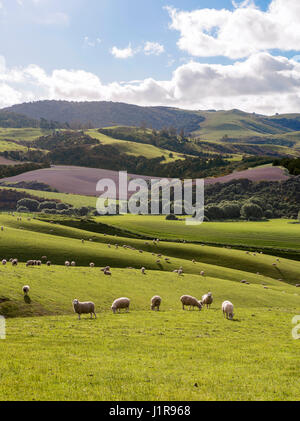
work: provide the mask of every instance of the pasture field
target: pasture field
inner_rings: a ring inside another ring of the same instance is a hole
[[[188,241],[230,245],[234,246],[263,247],[278,248],[300,250],[300,224],[294,223],[290,223],[295,221],[280,219],[258,222],[243,221],[241,222],[207,222],[197,226],[194,225],[190,226],[186,225],[184,217],[179,217],[179,221],[167,221],[164,216],[125,215],[127,216],[117,215],[115,216],[96,217],[97,220],[130,231],[155,238],[178,240],[184,239]]]
[[[0,186],[0,190],[11,189],[22,192],[25,192],[34,196],[43,198],[51,200],[55,199],[60,200],[65,203],[72,205],[76,208],[79,208],[84,206],[88,206],[95,207],[96,203],[96,197],[65,193],[44,191],[28,189],[21,188],[9,187]]]
[[[30,142],[40,137],[40,136],[44,136],[50,134],[52,130],[48,130],[37,128],[0,128],[0,140],[4,140],[5,141],[9,140],[22,141],[26,141]]]
[[[92,137],[99,140],[102,144],[107,145],[115,146],[122,153],[130,155],[139,156],[143,156],[149,159],[160,157],[164,155],[165,163],[171,162],[180,159],[184,159],[183,154],[178,153],[165,149],[160,148],[150,144],[146,144],[124,140],[119,140],[103,134],[99,133],[97,129],[90,129],[85,131],[85,133]],[[174,156],[172,157],[168,156],[171,154]]]
[[[4,213],[0,215],[0,259],[18,258],[19,265],[0,265],[0,314],[6,318],[6,339],[0,339],[0,400],[110,400],[114,401],[137,400],[299,400],[299,360],[300,342],[292,338],[292,318],[300,312],[300,290],[294,286],[299,283],[300,262],[252,252],[180,242],[161,241],[156,244],[149,240],[130,238],[89,231],[86,221],[74,220],[77,227],[67,226],[68,218],[53,218],[53,223],[22,214],[9,215]],[[180,296],[188,293],[199,299],[208,291],[212,292],[214,299],[211,309],[182,311]],[[96,304],[97,319],[92,320],[84,314],[79,321],[72,308],[72,301],[75,297],[81,301],[91,300]],[[114,298],[128,296],[131,300],[129,313],[113,314],[110,309]],[[223,318],[221,304],[226,298],[234,303],[235,315],[232,321]],[[26,267],[24,262],[29,259],[41,259],[42,255],[52,262],[51,266]],[[157,293],[163,298],[160,312],[150,311],[150,298]],[[111,266],[111,276],[105,276],[100,268],[107,265]],[[76,260],[76,267],[64,267],[64,260]],[[29,297],[24,297],[22,287],[26,284],[30,285]],[[181,266],[185,272],[180,276],[172,271]],[[147,274],[140,273],[143,265]],[[89,267],[90,262],[96,263],[94,268]],[[99,219],[105,224],[107,217]],[[249,284],[240,283],[244,278]]]
[[[292,317],[300,311],[300,296],[295,294],[295,287],[279,284],[266,291],[261,285],[245,285],[225,280],[189,275],[179,277],[171,273],[148,271],[145,276],[138,271],[113,268],[111,277],[105,277],[99,268],[68,268],[55,266],[27,268],[22,265],[1,267],[0,276],[1,297],[11,299],[0,305],[10,311],[23,312],[7,319],[6,339],[0,341],[0,363],[1,371],[0,400],[251,400],[299,400],[298,387],[299,362],[297,357],[300,343],[291,337]],[[187,292],[199,297],[209,290],[213,290],[214,302],[209,310],[182,311],[179,297]],[[83,315],[80,322],[72,311],[71,301],[76,297],[82,300],[91,299],[95,302],[98,315],[97,319],[92,320]],[[130,313],[113,315],[109,307],[116,296],[128,296],[131,300]],[[230,297],[235,306],[235,316],[233,321],[224,320],[220,309],[222,301]],[[160,313],[150,311],[149,304],[151,296],[158,293],[163,297]],[[25,302],[21,289],[24,282],[31,284],[30,301]]]
[[[250,253],[248,254],[244,251],[218,247],[202,246],[198,244],[181,243],[162,241],[158,244],[154,244],[150,241],[103,234],[63,225],[63,220],[59,223],[50,223],[37,220],[33,218],[29,221],[23,216],[21,221],[10,215],[1,214],[0,223],[4,227],[4,231],[0,231],[0,257],[7,259],[15,257],[24,262],[33,258],[37,259],[45,255],[55,264],[64,264],[65,260],[75,260],[79,266],[87,265],[92,261],[97,265],[117,267],[133,267],[140,268],[144,266],[148,269],[160,271],[171,271],[183,266],[185,273],[199,274],[203,269],[208,276],[240,282],[243,278],[252,283],[261,283],[261,276],[267,276],[270,281],[280,279],[291,284],[299,283],[300,262],[298,261],[281,258],[277,261],[275,256],[270,255]],[[21,247],[17,246],[22,238]],[[123,244],[132,248],[123,248]],[[170,258],[169,262],[165,260],[166,256]],[[120,245],[116,249],[115,244]],[[84,244],[80,241],[84,239]],[[257,275],[258,271],[262,275]]]

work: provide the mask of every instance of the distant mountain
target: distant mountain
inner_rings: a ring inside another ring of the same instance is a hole
[[[144,107],[122,103],[106,102],[79,102],[57,101],[39,101],[37,102],[26,103],[15,105],[4,110],[7,111],[23,114],[33,119],[45,119],[49,121],[56,121],[63,124],[66,122],[74,126],[82,124],[92,127],[105,127],[121,125],[130,126],[144,126],[156,129],[160,129],[164,127],[173,127],[179,130],[184,129],[187,134],[199,129],[199,124],[204,121],[204,117],[198,112],[166,107]]]
[[[16,128],[35,127],[39,127],[39,121],[33,119],[28,117],[27,115],[19,114],[16,113],[3,110],[0,110],[0,127],[7,128]]]

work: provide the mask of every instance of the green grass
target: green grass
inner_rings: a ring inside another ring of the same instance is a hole
[[[175,239],[184,239],[193,242],[202,242],[231,245],[233,246],[264,247],[300,250],[300,224],[292,224],[290,220],[279,219],[262,222],[209,222],[196,226],[190,226],[186,225],[183,217],[177,221],[167,221],[164,216],[146,216],[132,215],[120,216],[114,216],[96,217],[98,221],[134,232],[156,238],[177,240]]]
[[[55,199],[60,200],[65,203],[72,205],[77,208],[84,206],[89,206],[95,208],[97,197],[79,195],[73,194],[55,192],[51,192],[36,190],[20,188],[0,186],[0,190],[11,189],[21,192],[25,192],[34,196],[39,197],[50,200]]]
[[[291,337],[292,317],[300,312],[300,298],[291,286],[279,284],[267,290],[260,285],[244,285],[225,280],[190,275],[180,278],[169,273],[149,272],[143,276],[140,271],[113,269],[112,277],[106,277],[96,268],[35,267],[30,269],[20,265],[16,267],[7,266],[0,269],[1,296],[11,300],[1,305],[34,317],[28,318],[20,317],[7,319],[7,338],[0,343],[0,400],[213,400],[299,400],[298,385],[299,366],[296,357],[300,344]],[[188,292],[200,298],[209,288],[213,292],[214,300],[211,310],[182,311],[179,297]],[[95,303],[98,316],[97,320],[90,320],[84,315],[80,322],[72,312],[71,301],[76,297],[81,300],[92,299]],[[109,307],[115,298],[124,295],[132,299],[129,313],[113,315]],[[224,320],[221,311],[221,302],[229,297],[235,305],[235,321]],[[150,312],[149,305],[151,296],[158,293],[163,297],[161,312]],[[30,305],[24,302],[21,288],[25,282],[31,284]]]
[[[13,142],[6,141],[0,140],[0,152],[11,151],[19,150],[22,151],[26,151],[27,149],[26,147]]]
[[[0,128],[0,140],[5,140],[26,141],[30,142],[41,136],[44,136],[49,134],[52,132],[49,130],[43,130],[39,128]]]
[[[0,231],[0,257],[8,259],[14,256],[23,262],[32,259],[40,259],[44,254],[55,264],[63,264],[65,260],[75,260],[77,264],[86,266],[92,261],[98,266],[127,267],[131,266],[137,268],[144,266],[148,269],[170,272],[183,266],[185,273],[198,274],[204,269],[207,276],[239,282],[243,279],[247,279],[250,283],[261,283],[262,276],[268,277],[268,283],[280,279],[295,285],[299,282],[300,262],[282,258],[277,262],[275,256],[256,254],[247,254],[243,251],[217,247],[202,246],[196,244],[169,242],[160,242],[158,246],[149,241],[106,235],[66,226],[59,224],[52,224],[32,219],[28,221],[23,216],[21,222],[15,217],[2,214],[0,218],[0,224],[4,227],[4,231]],[[124,248],[121,245],[128,245],[136,249],[134,250]],[[169,263],[164,260],[167,256],[171,258]],[[22,237],[21,247],[16,246]],[[158,259],[157,254],[162,254],[162,258]],[[115,248],[114,244],[119,244],[119,249]],[[196,259],[196,263],[192,263],[192,259]],[[108,244],[114,245],[109,249]],[[86,241],[82,244],[81,239]],[[258,277],[257,272],[261,273]],[[89,241],[92,237],[93,241]]]
[[[101,143],[105,145],[109,145],[117,147],[120,153],[124,153],[130,155],[139,156],[143,156],[149,159],[160,157],[164,155],[165,163],[171,162],[180,159],[184,159],[183,154],[178,153],[157,147],[153,145],[115,139],[98,132],[98,129],[90,129],[85,132],[93,138],[98,139]],[[172,158],[168,155],[172,153],[173,157]]]

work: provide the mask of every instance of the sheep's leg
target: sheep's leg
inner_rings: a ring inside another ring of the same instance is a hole
[[[80,321],[81,317],[80,319],[80,314],[78,314],[78,318]]]
[[[185,310],[184,307],[183,303],[182,306],[183,310]]]

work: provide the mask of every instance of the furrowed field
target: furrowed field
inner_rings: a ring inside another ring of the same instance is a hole
[[[280,257],[275,253],[270,255],[205,245],[172,241],[161,241],[155,244],[149,239],[127,238],[120,228],[119,236],[104,234],[103,227],[124,221],[121,228],[129,230],[134,226],[131,217],[97,218],[101,225],[78,221],[71,227],[67,218],[54,218],[52,223],[25,216],[2,214],[0,218],[0,258],[18,258],[20,264],[13,266],[9,263],[0,266],[0,313],[6,317],[6,340],[0,340],[0,400],[266,400],[298,400],[300,342],[292,338],[292,318],[300,312],[300,294],[295,285],[300,282],[300,262]],[[188,293],[200,299],[208,291],[212,291],[214,299],[211,309],[182,310],[180,296]],[[270,221],[270,232],[287,230],[285,246],[299,249],[299,225],[280,221]],[[259,247],[259,241],[267,238],[265,234],[259,235],[260,224],[252,225],[251,232],[243,230],[241,223],[229,223],[233,234],[231,238],[233,247],[238,235],[246,235]],[[87,314],[79,321],[72,308],[74,297],[82,301],[91,300],[96,304],[97,319],[91,320]],[[131,300],[130,313],[113,314],[110,309],[114,298],[128,296]],[[226,298],[234,303],[235,314],[233,322],[222,317],[221,304]],[[26,267],[25,262],[30,259],[41,259],[42,255],[52,262],[52,266]],[[150,298],[157,293],[163,298],[160,312],[150,311]],[[156,227],[154,218],[151,224],[159,235],[153,237],[167,238],[160,227],[172,225],[158,217]],[[230,241],[225,229],[219,231],[219,242],[224,244]],[[202,225],[211,236],[217,235],[213,231],[214,223]],[[100,268],[107,265],[111,266],[112,276],[105,276]],[[23,297],[22,285],[30,285],[29,297]],[[76,260],[76,267],[64,267],[65,260]],[[140,217],[136,217],[136,232],[141,233]],[[182,277],[172,271],[181,267],[184,271]],[[199,239],[194,231],[194,241],[204,241],[204,236]],[[140,273],[143,265],[147,274]],[[89,267],[90,262],[96,263],[94,268]],[[176,221],[178,227],[182,227],[182,222]],[[239,282],[246,279],[250,285]]]

